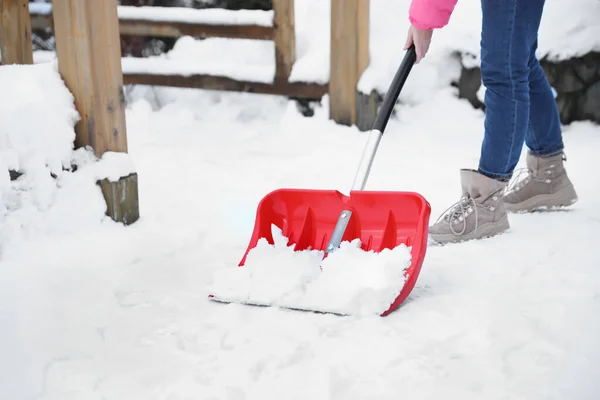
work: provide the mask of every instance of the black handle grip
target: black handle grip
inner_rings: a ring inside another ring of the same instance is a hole
[[[416,60],[416,52],[413,43],[407,51],[400,66],[397,71],[387,92],[386,93],[381,106],[376,117],[373,128],[383,133],[393,110],[396,102],[412,68]]]

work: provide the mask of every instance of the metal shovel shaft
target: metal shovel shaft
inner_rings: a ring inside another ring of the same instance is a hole
[[[352,187],[352,191],[362,191],[366,185],[374,159],[382,137],[399,95],[407,79],[416,59],[416,55],[414,45],[411,45],[404,57],[402,62],[397,71],[384,98],[381,107],[378,111],[373,127],[370,132],[361,158],[358,167]],[[338,248],[342,240],[352,214],[352,210],[343,210],[340,215],[325,251],[326,255]]]

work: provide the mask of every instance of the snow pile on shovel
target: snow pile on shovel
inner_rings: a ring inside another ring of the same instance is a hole
[[[350,315],[379,315],[387,310],[401,291],[405,283],[404,271],[410,266],[411,260],[410,248],[404,245],[398,246],[392,250],[386,249],[378,253],[372,251],[366,252],[360,248],[360,241],[343,242],[338,250],[330,254],[326,259],[322,260],[324,252],[315,250],[294,251],[292,246],[287,246],[288,240],[277,227],[273,227],[274,245],[270,245],[265,239],[261,239],[255,248],[250,251],[243,267],[233,266],[217,271],[213,284],[208,288],[210,294],[218,301],[282,307]]]

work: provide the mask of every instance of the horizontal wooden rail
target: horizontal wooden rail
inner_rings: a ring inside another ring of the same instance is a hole
[[[274,33],[274,28],[255,25],[211,25],[184,23],[180,22],[146,21],[120,19],[119,24],[120,35],[154,36],[157,37],[179,37],[183,36],[204,37],[210,37],[263,40],[272,40]]]
[[[276,81],[272,83],[268,83],[247,81],[241,81],[225,77],[209,75],[169,75],[130,73],[124,72],[123,79],[124,84],[134,84],[154,86],[164,86],[213,90],[232,91],[264,94],[281,95],[297,98],[308,99],[319,99],[329,92],[329,84],[324,84],[300,82]]]
[[[121,35],[168,37],[192,36],[197,37],[214,37],[240,39],[270,40],[274,38],[275,30],[272,23],[268,23],[271,12],[259,10],[246,10],[242,11],[248,17],[243,19],[225,18],[220,18],[216,11],[223,16],[232,15],[241,11],[206,9],[202,10],[168,7],[145,7],[119,6],[119,30]],[[44,3],[42,7],[33,5],[30,10],[32,29],[53,29],[52,12],[52,6]],[[210,18],[210,14],[217,17]],[[224,22],[229,20],[234,22]]]

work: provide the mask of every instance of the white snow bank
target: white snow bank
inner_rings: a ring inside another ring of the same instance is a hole
[[[216,9],[198,9],[179,7],[165,7],[143,6],[139,7],[131,6],[118,6],[118,15],[120,19],[172,22],[195,24],[230,25],[246,25],[273,26],[273,18],[274,14],[272,10],[267,11],[263,10],[238,10]],[[49,15],[52,11],[52,3],[29,3],[29,9],[31,14],[42,15]]]
[[[55,62],[22,66],[9,65],[0,67],[0,87],[2,91],[0,98],[0,257],[9,249],[16,251],[18,241],[26,237],[63,232],[70,232],[101,221],[104,217],[106,206],[100,190],[96,184],[97,180],[107,178],[114,180],[135,170],[127,154],[105,153],[101,160],[97,160],[91,150],[82,149],[72,150],[75,137],[74,127],[79,118],[73,97],[58,74]],[[16,171],[21,174],[16,180],[11,180],[9,170]]]
[[[33,174],[41,173],[45,176],[51,172],[59,175],[63,167],[68,167],[69,159],[75,138],[74,125],[79,120],[79,116],[73,104],[73,97],[51,64],[39,64],[30,66],[5,65],[0,68],[0,87],[2,91],[0,98],[0,171],[4,174],[10,169]]]
[[[555,0],[546,2],[545,8],[540,29],[538,56],[547,58],[553,61],[562,60],[574,57],[579,57],[593,51],[600,51],[600,25],[597,20],[600,15],[600,2],[596,0]]]
[[[294,251],[293,246],[287,246],[288,241],[277,227],[273,226],[274,245],[270,245],[264,238],[250,251],[243,267],[234,266],[218,270],[215,274],[215,280],[208,290],[220,301],[245,303],[303,309],[322,312],[330,312],[348,315],[379,315],[386,311],[399,294],[405,283],[405,271],[411,264],[410,248],[402,244],[391,250],[386,249],[378,253],[372,251],[366,252],[362,250],[358,239],[351,242],[344,242],[323,261],[324,252],[315,250]]]

